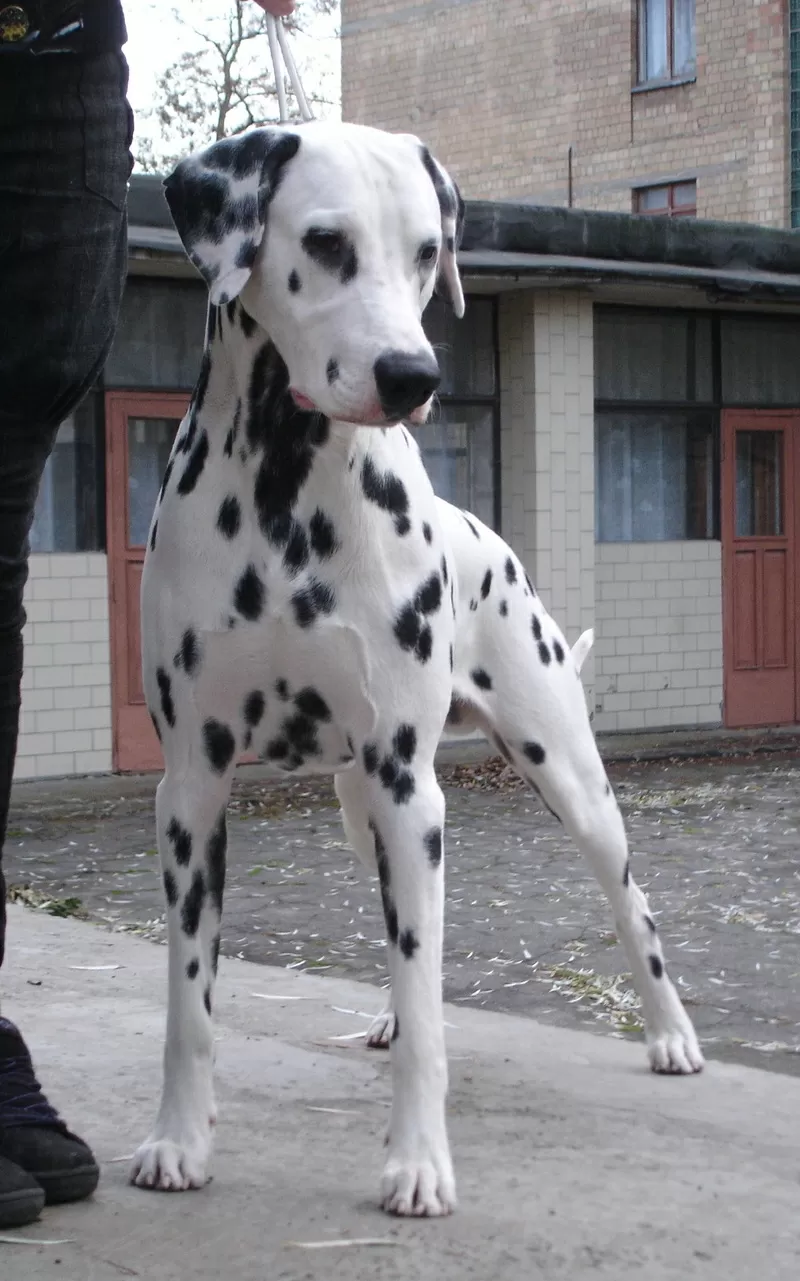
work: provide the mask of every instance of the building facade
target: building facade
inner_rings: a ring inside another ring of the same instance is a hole
[[[419,134],[451,169],[468,198],[512,199],[598,210],[695,213],[704,218],[788,226],[800,193],[800,6],[798,0],[519,0],[435,0],[429,4],[410,4],[408,0],[342,0],[343,119]]]

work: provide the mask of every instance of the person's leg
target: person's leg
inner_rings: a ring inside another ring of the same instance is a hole
[[[58,428],[96,379],[113,338],[126,264],[125,200],[129,173],[130,114],[125,98],[128,71],[120,53],[84,59],[70,55],[3,59],[0,81],[0,964],[5,946],[5,887],[1,862],[18,730],[22,668],[23,592],[28,570],[28,537],[42,472]],[[87,1146],[68,1132],[40,1091],[25,1043],[14,1024],[0,1016],[0,1159],[0,1223],[3,1211],[3,1170],[9,1178],[9,1160],[33,1175],[51,1200],[69,1200],[90,1194],[97,1182],[97,1168]],[[20,1213],[18,1178],[11,1190],[11,1213]]]

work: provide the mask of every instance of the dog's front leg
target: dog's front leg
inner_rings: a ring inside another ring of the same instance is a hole
[[[396,1214],[438,1216],[452,1212],[457,1201],[445,1121],[447,1075],[442,1006],[443,871],[442,848],[444,801],[430,762],[424,769],[400,770],[393,778],[391,767],[365,781],[386,922],[395,1019],[391,1044],[393,1096],[387,1158],[380,1195],[385,1209]]]
[[[167,906],[169,954],[168,1012],[161,1105],[152,1133],[135,1153],[130,1180],[143,1188],[174,1191],[200,1187],[206,1182],[212,1130],[216,1118],[212,1074],[213,1066],[212,1001],[217,965],[226,851],[225,812],[231,778],[190,777],[175,783],[168,772],[158,787],[156,803],[157,828]]]

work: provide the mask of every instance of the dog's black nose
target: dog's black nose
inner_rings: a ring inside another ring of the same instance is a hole
[[[382,409],[387,418],[401,419],[426,402],[439,385],[441,376],[437,362],[433,356],[425,352],[411,353],[395,350],[385,351],[375,362],[374,375]]]

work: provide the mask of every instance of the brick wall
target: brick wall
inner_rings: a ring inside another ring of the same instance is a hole
[[[595,729],[607,731],[717,724],[721,722],[722,660],[721,547],[717,541],[596,545]]]
[[[62,555],[32,555],[25,599],[28,620],[24,631],[25,663],[20,731],[15,778],[28,778],[109,771],[111,767],[111,700],[107,562],[104,554]]]
[[[594,624],[594,411],[592,306],[590,297],[577,291],[534,290],[500,295],[501,476],[502,532],[526,565],[547,608],[572,644],[584,629]],[[590,661],[582,672],[585,687],[590,691],[594,674]]]
[[[699,216],[788,226],[787,56],[784,0],[697,0],[697,72],[694,84],[635,93],[635,0],[503,0],[434,0],[426,5],[402,0],[342,0],[342,86],[344,119],[420,134],[450,168],[468,197],[534,199],[543,204],[567,203],[567,148],[573,147],[574,203],[584,208],[631,210],[631,187],[696,177]]]

